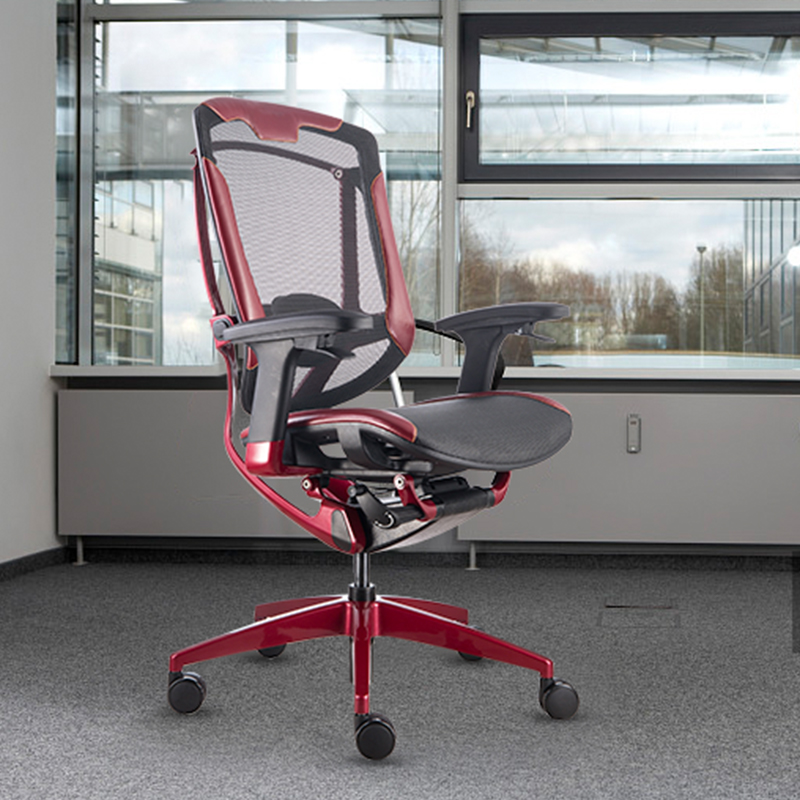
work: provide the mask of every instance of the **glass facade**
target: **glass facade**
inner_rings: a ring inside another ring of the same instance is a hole
[[[797,319],[800,308],[797,271],[800,266],[800,203],[795,200],[751,200],[745,202],[745,255],[744,288],[746,309],[755,309],[757,324],[747,326],[743,343],[746,353],[761,353],[779,357],[788,363],[800,360],[800,327]]]

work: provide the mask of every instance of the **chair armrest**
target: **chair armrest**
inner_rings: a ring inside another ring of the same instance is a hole
[[[352,356],[351,352],[335,346],[334,334],[358,330],[369,330],[375,328],[375,319],[370,315],[335,308],[283,314],[232,324],[229,318],[220,317],[212,324],[216,340],[230,345],[245,344],[255,352],[258,362],[252,405],[248,442],[280,442],[284,439],[295,374],[297,366],[316,366],[331,359],[340,359]]]
[[[492,387],[499,350],[506,337],[515,333],[546,341],[553,341],[534,332],[534,327],[538,322],[562,319],[569,315],[569,306],[557,303],[532,302],[500,305],[467,311],[438,320],[435,324],[435,330],[454,334],[464,342],[466,353],[458,388],[458,393],[487,391]]]
[[[228,325],[221,319],[214,323],[214,335],[218,340],[233,343],[255,344],[261,342],[302,339],[356,330],[372,329],[374,325],[373,317],[366,314],[338,309],[321,309],[308,312],[288,314],[269,317]]]

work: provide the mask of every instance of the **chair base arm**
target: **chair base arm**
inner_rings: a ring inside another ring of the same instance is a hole
[[[180,677],[185,665],[244,652],[277,648],[288,643],[333,636],[345,636],[351,638],[352,656],[352,680],[354,687],[354,714],[368,715],[373,640],[381,636],[409,640],[456,651],[467,656],[486,658],[537,671],[544,680],[553,678],[553,665],[550,659],[469,626],[467,609],[434,601],[391,596],[378,596],[368,601],[353,600],[346,596],[323,596],[260,604],[255,611],[256,622],[173,653],[169,665],[171,682]]]

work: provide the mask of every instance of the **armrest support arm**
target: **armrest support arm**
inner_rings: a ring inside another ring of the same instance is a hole
[[[444,318],[435,323],[436,330],[455,334],[464,342],[466,353],[458,388],[458,393],[488,391],[492,386],[496,362],[501,345],[507,336],[514,333],[526,335],[539,340],[553,341],[534,333],[535,324],[542,321],[561,319],[569,314],[569,307],[558,303],[530,302],[494,306],[467,311]]]
[[[245,344],[254,350],[259,363],[253,400],[248,441],[253,442],[274,442],[283,441],[297,366],[315,366],[332,358],[339,359],[352,355],[334,346],[334,334],[351,331],[373,329],[375,320],[370,315],[338,309],[319,309],[313,311],[272,316],[231,325],[229,319],[220,316],[213,324],[213,332],[216,340],[230,344]]]
[[[435,322],[423,319],[416,319],[415,322],[417,329],[438,335],[441,338],[447,338],[457,342],[463,345],[464,341],[461,336],[451,331],[442,330],[438,330]],[[502,353],[498,351],[490,387],[493,390],[497,389],[503,376],[505,369],[505,364]]]

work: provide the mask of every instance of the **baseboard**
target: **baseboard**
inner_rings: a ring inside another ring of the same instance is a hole
[[[476,562],[479,569],[537,568],[542,569],[626,569],[784,571],[800,570],[800,555],[785,548],[723,547],[670,547],[643,544],[637,547],[572,545],[539,543],[535,551],[515,543],[494,544],[477,543]],[[239,542],[225,547],[218,541],[200,546],[197,540],[179,544],[174,541],[145,544],[141,541],[95,541],[93,537],[86,537],[84,555],[87,563],[131,563],[224,564],[307,566],[347,565],[350,557],[310,542],[270,541],[267,547],[241,547]],[[374,564],[390,566],[427,566],[466,568],[470,560],[466,552],[398,551],[376,554]],[[57,547],[0,564],[0,582],[43,568],[75,561],[76,554],[74,545]]]
[[[61,546],[8,561],[0,564],[0,581],[8,580],[33,571],[68,562],[69,552],[67,547]]]
[[[791,571],[795,552],[785,547],[722,546],[614,545],[575,543],[482,543],[476,543],[477,568],[625,569]],[[89,563],[176,563],[308,566],[347,565],[351,557],[324,547],[318,543],[299,540],[202,541],[197,539],[180,542],[174,540],[151,541],[85,537],[84,556]],[[397,550],[375,554],[373,562],[376,566],[427,566],[466,568],[470,562],[467,551],[427,551]]]

